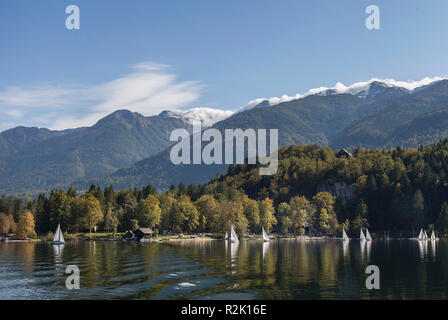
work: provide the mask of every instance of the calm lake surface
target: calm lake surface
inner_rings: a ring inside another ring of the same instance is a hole
[[[448,299],[448,241],[444,240],[424,244],[411,240],[378,240],[362,245],[356,240],[351,240],[348,244],[335,240],[302,240],[284,239],[264,243],[260,240],[247,240],[234,245],[223,241],[173,241],[165,243],[84,242],[67,242],[63,248],[53,247],[46,243],[0,243],[0,299]],[[80,290],[68,290],[65,286],[66,276],[65,271],[66,265],[78,265],[82,281]],[[378,265],[380,269],[381,288],[377,290],[365,289],[366,267],[371,264]]]

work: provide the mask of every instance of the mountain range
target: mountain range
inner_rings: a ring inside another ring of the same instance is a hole
[[[260,99],[235,113],[199,107],[186,112],[165,111],[158,115],[149,117],[126,110],[120,110],[100,120],[94,126],[60,131],[35,128],[19,127],[0,133],[0,194],[34,194],[58,187],[65,188],[72,184],[79,190],[84,190],[91,184],[102,186],[113,184],[116,189],[143,186],[150,183],[160,190],[168,188],[170,184],[186,183],[205,183],[217,175],[227,170],[227,165],[174,165],[169,161],[170,134],[173,129],[183,128],[191,132],[192,124],[199,121],[206,127],[210,126],[221,131],[225,129],[279,129],[279,146],[299,144],[329,145],[333,148],[389,148],[395,146],[416,147],[420,144],[428,144],[448,137],[448,80],[441,80],[413,88],[398,86],[375,80],[353,88],[326,88],[292,99],[276,100]]]

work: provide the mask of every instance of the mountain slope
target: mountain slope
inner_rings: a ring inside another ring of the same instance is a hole
[[[55,131],[44,128],[30,127],[18,126],[20,127],[13,128],[0,133],[0,148],[1,152],[0,157],[5,157],[16,153],[22,150],[35,144],[43,141],[53,137],[60,136],[67,134],[75,130],[79,131],[85,128],[81,128],[72,130]]]
[[[147,117],[124,110],[113,113],[91,127],[72,131],[63,135],[56,135],[37,143],[26,146],[16,153],[0,160],[0,174],[3,178],[0,182],[0,193],[17,193],[32,190],[45,190],[50,186],[67,183],[80,178],[102,175],[132,164],[140,160],[164,149],[170,144],[169,137],[172,130],[176,128],[190,128],[189,124],[180,119],[162,114],[158,116]]]
[[[268,108],[257,108],[238,113],[227,119],[217,123],[212,127],[221,131],[223,135],[225,129],[279,129],[279,146],[283,146],[295,144],[314,144],[327,145],[332,138],[333,132],[337,132],[352,121],[357,118],[357,111],[366,101],[353,95],[341,94],[332,96],[310,96],[303,99],[290,101]],[[228,165],[173,165],[169,159],[170,149],[161,152],[141,161],[130,167],[119,170],[109,175],[92,179],[84,179],[74,184],[77,189],[82,190],[87,189],[91,183],[102,187],[112,184],[117,188],[128,188],[132,187],[139,188],[150,183],[160,190],[165,190],[172,184],[176,185],[181,182],[188,184],[196,184],[205,183],[218,174],[226,172]]]
[[[388,146],[392,143],[400,143],[400,139],[393,136],[396,129],[417,118],[422,115],[448,106],[448,80],[443,80],[420,89],[411,94],[404,97],[395,97],[389,100],[382,100],[375,102],[383,104],[381,110],[363,118],[344,129],[333,141],[332,146],[337,147],[345,146],[346,147],[362,146],[368,148],[375,148]],[[411,126],[408,130],[414,130]]]
[[[400,145],[415,147],[420,143],[433,143],[448,136],[446,117],[447,109],[440,109],[448,103],[448,81],[441,81],[409,94],[401,90],[392,89],[396,96],[389,91],[366,98],[345,94],[318,96],[312,96],[279,104],[275,106],[251,109],[237,114],[223,121],[217,123],[214,127],[220,130],[240,128],[244,129],[251,128],[279,128],[279,146],[299,144],[309,144],[330,145],[334,148],[362,145],[376,148]],[[160,190],[168,189],[169,185],[178,183],[193,184],[205,183],[218,174],[225,172],[227,165],[190,165],[174,166],[169,159],[169,150],[165,150],[160,153],[143,160],[128,168],[120,170],[110,175],[80,182],[76,186],[82,189],[86,188],[92,183],[102,186],[113,184],[121,188],[138,187],[151,183]],[[353,132],[358,140],[352,144],[353,137],[347,136],[347,132]]]

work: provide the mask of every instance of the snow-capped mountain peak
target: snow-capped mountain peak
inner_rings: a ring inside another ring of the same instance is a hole
[[[205,127],[209,127],[216,123],[225,119],[233,115],[235,113],[232,111],[224,110],[209,108],[201,107],[203,108],[194,108],[184,111],[165,111],[160,114],[167,117],[173,117],[181,119],[188,123],[192,125],[199,123]]]
[[[259,98],[252,100],[246,105],[241,108],[239,112],[245,111],[253,108],[273,106],[280,103],[303,98],[312,95],[324,96],[338,94],[351,94],[363,98],[368,98],[375,97],[379,95],[391,95],[395,94],[402,95],[410,93],[414,90],[441,80],[446,79],[441,77],[427,77],[417,81],[399,81],[392,79],[382,79],[374,78],[365,82],[358,82],[351,85],[347,86],[341,82],[336,83],[334,87],[322,87],[311,89],[307,92],[303,94],[297,94],[294,96],[282,95],[281,97]]]

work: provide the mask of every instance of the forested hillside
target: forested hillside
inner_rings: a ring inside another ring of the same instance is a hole
[[[150,227],[160,231],[183,232],[193,233],[198,232],[224,233],[233,223],[239,233],[260,232],[262,226],[267,230],[281,233],[338,235],[342,227],[356,235],[361,227],[368,227],[380,236],[386,230],[392,234],[410,236],[423,227],[430,230],[435,229],[440,234],[448,234],[448,140],[433,145],[412,149],[396,148],[385,151],[376,151],[356,149],[352,157],[339,157],[328,147],[319,147],[314,145],[285,147],[280,150],[279,170],[274,176],[260,176],[258,165],[247,165],[231,166],[226,174],[222,175],[205,185],[171,186],[167,192],[160,194],[150,185],[140,190],[135,189],[116,191],[110,186],[104,189],[94,186],[86,193],[78,194],[73,187],[67,191],[53,190],[49,196],[41,195],[36,200],[28,199],[25,204],[21,199],[1,197],[0,202],[0,212],[4,213],[0,222],[8,220],[12,229],[26,210],[30,211],[35,219],[37,232],[43,234],[55,229],[59,222],[67,232],[89,231],[95,226],[107,231],[114,230],[124,231],[141,227]]]

